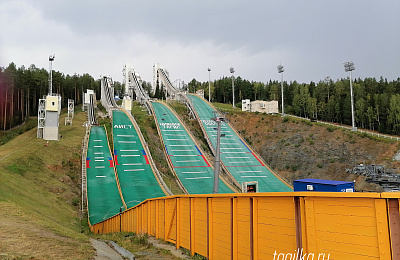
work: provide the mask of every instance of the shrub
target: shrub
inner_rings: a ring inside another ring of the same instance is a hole
[[[336,130],[337,129],[333,126],[328,126],[327,129],[329,132],[332,132]]]

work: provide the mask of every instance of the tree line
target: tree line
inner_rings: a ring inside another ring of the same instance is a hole
[[[47,70],[42,68],[38,68],[33,64],[28,67],[22,66],[18,68],[14,63],[10,63],[6,68],[0,67],[0,129],[4,131],[24,122],[27,117],[33,116],[37,116],[38,112],[38,100],[48,94],[49,84],[49,74]],[[82,103],[82,93],[89,89],[94,89],[99,98],[100,96],[100,80],[96,80],[88,74],[78,75],[79,74],[70,75],[62,73],[58,71],[53,71],[52,75],[53,79],[53,84],[52,92],[61,95],[62,107],[67,107],[68,103],[68,99],[73,99],[76,106]]]
[[[295,81],[283,81],[285,112],[294,115],[342,124],[351,125],[350,79],[344,78],[335,81],[327,78],[318,82],[302,83]],[[37,116],[38,110],[38,100],[48,93],[49,80],[48,70],[31,65],[27,68],[23,66],[17,68],[14,63],[10,63],[6,68],[0,67],[0,130],[6,130],[22,123],[28,116]],[[382,133],[400,135],[400,79],[389,81],[381,77],[377,78],[353,79],[355,121],[356,127],[378,131]],[[75,105],[82,104],[82,94],[88,89],[95,90],[98,100],[100,96],[100,79],[96,80],[87,73],[70,75],[57,71],[53,71],[53,92],[62,95],[62,107],[67,107],[67,99],[74,99]],[[240,77],[234,77],[235,103],[239,108],[243,99],[258,100],[278,100],[281,110],[281,83],[276,80],[270,80],[266,83],[246,80]],[[211,102],[232,103],[232,77],[223,77],[211,83]],[[195,79],[184,85],[184,89],[192,93],[200,89],[204,90],[205,99],[208,99],[208,82],[200,82]],[[150,96],[162,99],[166,96],[162,85],[153,92],[150,83],[143,82],[144,87]],[[122,92],[122,85],[118,82],[114,82],[115,89]]]
[[[351,109],[350,82],[348,78],[339,79],[335,81],[328,77],[318,82],[303,83],[283,81],[285,113],[293,114],[293,115],[341,124],[352,125]],[[355,115],[355,123],[357,127],[377,131],[382,133],[400,135],[400,78],[392,81],[380,77],[378,81],[376,78],[367,78],[363,79],[359,78],[353,80],[354,107]],[[271,80],[265,83],[261,82],[249,81],[237,76],[234,80],[235,102],[239,108],[243,99],[258,100],[278,100],[279,104],[279,108],[281,111],[281,81]],[[223,77],[212,82],[211,102],[232,103],[232,77]],[[194,79],[187,85],[189,92],[193,92],[203,88],[205,97],[208,100],[208,82],[199,82]]]

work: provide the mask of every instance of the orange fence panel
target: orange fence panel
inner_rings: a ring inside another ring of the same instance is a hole
[[[192,236],[193,240],[192,243],[192,254],[195,252],[204,256],[208,256],[208,205],[207,198],[201,197],[192,198],[193,209],[192,210],[191,220],[193,223],[192,233],[194,233]]]
[[[238,194],[210,195],[181,195],[147,200],[136,206],[99,223],[89,226],[92,233],[105,233],[125,231],[139,233],[146,233],[176,244],[177,248],[183,247],[189,250],[193,256],[196,253],[204,256],[211,260],[239,259],[340,259],[400,259],[400,194],[388,193],[377,194],[373,193],[360,194],[297,192],[287,193]]]
[[[254,239],[257,243],[254,245],[258,255],[257,259],[267,259],[276,253],[293,253],[297,248],[296,241],[295,210],[293,197],[260,197],[255,200],[257,210],[253,213],[255,216],[254,228],[257,228],[257,235]]]
[[[191,213],[190,206],[191,208],[190,198],[179,198],[179,210],[178,214],[179,238],[179,244],[177,244],[177,247],[183,247],[187,249],[190,249],[191,245]]]
[[[209,253],[210,259],[230,259],[232,252],[232,226],[233,222],[232,215],[232,198],[218,198],[209,198],[209,243],[210,251]]]
[[[252,230],[252,199],[249,197],[239,197],[233,200],[233,236],[234,234],[233,243],[233,259],[252,259],[252,245],[251,245],[253,233]]]
[[[380,251],[384,254],[390,255],[389,241],[389,237],[387,233],[387,216],[385,208],[385,200],[381,199],[367,198],[330,198],[310,197],[305,199],[305,207],[307,234],[307,242],[308,254],[313,254],[317,255],[321,254],[330,255],[330,259],[385,259],[380,257]],[[379,237],[378,233],[383,233],[383,238]],[[380,217],[376,215],[379,212]],[[378,225],[379,221],[383,223]],[[380,247],[381,241],[383,245]]]
[[[176,237],[177,239],[176,232],[176,226],[177,219],[176,215],[177,207],[177,201],[176,197],[171,199],[166,199],[165,202],[166,202],[165,209],[165,240],[169,242],[176,243]]]

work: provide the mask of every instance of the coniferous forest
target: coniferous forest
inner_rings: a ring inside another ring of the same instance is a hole
[[[37,68],[34,64],[27,68],[23,66],[17,68],[15,64],[11,63],[7,68],[0,68],[0,130],[6,130],[11,128],[24,122],[26,118],[32,116],[36,117],[38,113],[38,103],[39,99],[48,94],[49,84],[49,74],[47,70],[42,68]],[[82,103],[82,92],[88,89],[94,89],[96,93],[100,93],[100,82],[95,80],[90,74],[76,75],[65,75],[61,72],[53,71],[52,75],[53,79],[53,93],[61,94],[62,98],[62,108],[67,107],[68,99],[73,99],[76,105]]]
[[[341,124],[351,125],[350,81],[346,78],[333,80],[328,77],[317,82],[299,83],[295,81],[283,82],[285,113]],[[48,71],[43,68],[37,68],[34,64],[27,68],[23,66],[18,68],[13,62],[5,68],[0,67],[0,130],[6,130],[22,123],[29,116],[37,116],[38,108],[38,100],[48,93]],[[353,79],[355,122],[357,127],[394,135],[400,135],[400,78],[390,81],[382,78],[359,78]],[[53,93],[62,94],[62,107],[67,107],[67,99],[73,99],[77,105],[82,103],[82,93],[92,88],[100,99],[100,81],[86,73],[82,75],[66,75],[61,72],[53,71]],[[259,100],[278,100],[281,108],[281,85],[279,81],[257,82],[235,77],[234,81],[235,89],[235,102],[239,107],[242,99]],[[211,102],[232,103],[232,77],[223,77],[211,83]],[[208,82],[199,82],[194,79],[185,86],[190,93],[204,88],[205,98],[208,99]],[[152,96],[158,98],[163,96],[162,86],[161,90],[156,88]],[[151,91],[150,83],[144,82],[146,90]],[[121,83],[115,82],[117,93],[121,88]]]
[[[351,107],[350,84],[349,78],[339,79],[335,81],[328,77],[317,82],[304,83],[292,82],[283,82],[285,113],[303,117],[341,124],[351,125]],[[354,101],[355,121],[356,127],[376,131],[387,134],[400,135],[400,77],[396,80],[390,81],[381,77],[380,79],[372,78],[367,78],[363,79],[359,78],[353,79],[353,89]],[[243,99],[258,100],[279,100],[279,110],[281,110],[281,82],[271,80],[265,83],[245,80],[240,77],[234,78],[235,102],[236,106],[240,106]],[[232,77],[224,77],[212,82],[211,97],[211,102],[232,103]],[[204,89],[205,97],[208,100],[208,82],[199,82],[194,79],[188,83],[188,88],[190,92],[200,89]]]

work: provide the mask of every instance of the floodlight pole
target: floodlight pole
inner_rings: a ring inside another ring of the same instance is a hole
[[[216,151],[214,163],[214,181],[213,192],[214,194],[218,194],[219,190],[219,184],[220,164],[220,148],[221,128],[221,123],[223,122],[227,122],[227,119],[223,116],[219,116],[217,111],[213,111],[214,115],[215,115],[211,120],[215,121],[217,124],[217,136]]]
[[[355,68],[354,63],[351,61],[349,61],[344,63],[345,71],[348,72],[349,72],[350,88],[351,101],[351,105],[352,123],[352,131],[357,131],[357,129],[355,125],[354,105],[353,91],[352,82],[352,72]]]
[[[281,75],[281,95],[282,111],[282,117],[285,116],[284,109],[284,98],[283,81],[283,75],[284,69],[282,65],[278,65],[277,67],[278,71]]]
[[[52,62],[53,62],[55,58],[55,54],[49,56],[49,88],[48,95],[52,96]]]
[[[211,69],[209,68],[208,68],[209,76],[209,97],[208,101],[210,102],[211,93],[210,90],[211,92],[210,83],[210,73]]]
[[[214,181],[213,192],[214,194],[218,194],[219,190],[219,183],[220,165],[220,151],[221,125],[221,119],[220,121],[218,117],[216,121],[217,123],[217,138],[216,151],[216,155],[214,165]]]
[[[235,100],[234,85],[234,73],[235,71],[233,67],[230,68],[230,73],[232,73],[232,84],[233,100],[233,108],[235,108]]]

